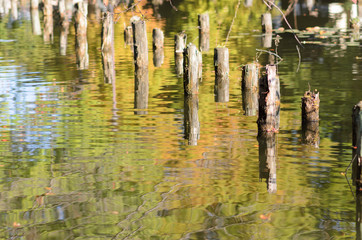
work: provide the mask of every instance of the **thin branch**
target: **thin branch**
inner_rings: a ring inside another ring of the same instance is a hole
[[[178,11],[178,9],[173,5],[172,0],[168,0],[172,8],[176,11]]]
[[[236,7],[234,16],[231,24],[226,38],[225,45],[225,47],[228,41],[229,36],[231,32],[233,24],[234,24],[235,19],[237,15],[238,10],[241,3],[241,0],[238,0],[238,3]]]
[[[300,67],[301,61],[301,56],[300,51],[298,45],[296,45],[296,47],[298,54],[299,59],[298,64],[298,66],[296,72],[298,72]]]

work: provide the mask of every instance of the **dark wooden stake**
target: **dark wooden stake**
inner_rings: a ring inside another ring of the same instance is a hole
[[[132,26],[127,26],[126,28],[125,26],[124,33],[124,41],[126,45],[132,45],[133,43],[133,33]]]
[[[279,78],[276,72],[276,65],[266,65],[266,74],[260,78],[259,87],[259,109],[258,128],[259,134],[266,132],[278,132],[279,128],[279,124],[280,118],[279,119],[280,109],[280,89]]]
[[[277,156],[276,137],[276,133],[265,133],[258,136],[259,148],[259,169],[260,179],[266,179],[267,183],[267,188],[269,193],[275,193],[277,190],[276,176],[277,178],[276,169]]]
[[[149,89],[149,85],[148,68],[136,68],[135,75],[135,85],[134,98],[134,102],[135,114],[138,115],[142,115],[147,114],[148,103]]]
[[[183,32],[180,33],[175,35],[175,65],[176,73],[179,77],[180,76],[183,74],[183,54],[186,47],[187,35]]]
[[[147,38],[146,23],[145,21],[140,19],[141,20],[136,20],[132,22],[133,35],[134,45],[134,59],[136,68],[148,68],[148,45]]]
[[[184,52],[184,89],[186,94],[196,94],[198,93],[199,81],[199,52],[194,44],[191,43],[190,42]]]
[[[228,48],[224,47],[214,48],[214,55],[215,77],[215,101],[218,102],[228,102],[229,100],[229,53]]]
[[[262,15],[262,31],[265,33],[271,33],[272,31],[272,18],[271,13],[268,12]]]
[[[184,104],[184,119],[185,137],[188,141],[188,145],[195,146],[197,145],[197,141],[199,140],[200,136],[200,124],[198,114],[198,95],[185,95]]]
[[[198,15],[199,33],[199,47],[200,51],[208,51],[209,49],[210,28],[209,17],[208,13],[205,13]]]
[[[352,112],[352,143],[353,151],[352,155],[353,169],[353,179],[358,191],[362,191],[362,175],[361,177],[362,169],[362,116],[362,101],[361,101],[353,107]]]
[[[87,33],[87,21],[88,7],[88,3],[84,1],[77,3],[77,10],[75,14],[75,21],[76,43],[76,61],[78,69],[83,70],[88,68],[89,62],[88,50]]]
[[[164,56],[164,52],[163,48],[164,42],[164,35],[162,31],[160,29],[156,28],[154,29],[153,30],[153,62],[155,67],[159,67],[163,64]]]
[[[251,63],[249,64],[248,64],[243,67],[242,76],[242,91],[243,107],[246,116],[255,116],[258,110],[258,105],[259,77],[259,64],[255,63]]]
[[[44,0],[44,5],[43,9],[44,15],[44,27],[43,38],[45,43],[53,42],[53,8],[52,1],[50,0]]]

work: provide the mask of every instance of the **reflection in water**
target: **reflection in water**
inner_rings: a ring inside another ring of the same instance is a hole
[[[149,83],[148,68],[137,68],[136,66],[135,75],[135,81],[134,102],[134,107],[138,111],[135,111],[135,114],[139,115],[143,114],[147,114],[148,103],[149,87]],[[142,110],[138,110],[139,109],[143,109]]]
[[[271,193],[275,193],[277,190],[276,173],[277,154],[276,139],[276,133],[263,133],[258,136],[259,148],[259,175],[260,179],[266,179],[268,192]]]
[[[60,55],[66,55],[67,48],[67,44],[69,29],[69,22],[71,11],[72,10],[67,9],[66,1],[64,0],[59,0],[58,4],[60,17]]]
[[[358,240],[362,239],[362,194],[361,192],[357,190],[356,193],[356,239]]]
[[[200,137],[200,125],[198,113],[199,103],[198,95],[196,94],[192,94],[188,95],[185,95],[184,106],[184,123],[185,135],[185,139],[187,139],[189,145],[196,146],[198,141]]]
[[[317,121],[312,122],[302,121],[302,142],[306,144],[314,146],[315,148],[319,148],[320,137],[319,134],[319,122]]]

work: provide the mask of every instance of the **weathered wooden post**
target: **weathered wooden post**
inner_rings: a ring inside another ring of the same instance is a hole
[[[124,30],[124,39],[125,45],[132,45],[133,43],[133,33],[132,26],[126,26]]]
[[[315,146],[317,149],[319,146],[319,105],[320,101],[318,92],[312,92],[308,90],[309,91],[306,91],[302,99],[302,141],[307,144]]]
[[[268,12],[262,15],[262,32],[265,33],[271,33],[272,31],[272,17],[270,12]]]
[[[259,64],[255,63],[251,63],[249,64],[248,64],[243,67],[242,76],[242,92],[243,108],[246,116],[255,116],[258,110],[258,101],[259,79]]]
[[[267,188],[269,193],[274,193],[277,191],[277,187],[276,176],[277,178],[276,169],[277,156],[276,137],[276,133],[266,133],[258,136],[259,148],[259,169],[260,179],[266,179],[267,183]]]
[[[13,21],[19,20],[18,19],[18,4],[17,0],[11,0],[11,17]]]
[[[215,101],[218,102],[228,102],[229,100],[229,53],[228,48],[224,47],[219,47],[214,49],[214,55],[215,77]]]
[[[75,21],[76,43],[76,61],[78,69],[83,70],[88,68],[89,62],[88,50],[87,35],[87,20],[88,8],[88,4],[86,1],[82,1],[76,4],[77,8],[77,10],[75,14]]]
[[[52,0],[45,0],[43,1],[44,5],[43,9],[44,15],[44,23],[43,38],[45,43],[53,42],[53,9]]]
[[[189,43],[186,48],[184,52],[184,89],[186,94],[198,94],[199,80],[199,52],[194,44],[190,43]]]
[[[107,2],[109,1],[106,0],[102,0],[105,5],[107,9],[107,11],[103,13],[102,32],[102,60],[103,64],[104,82],[107,83],[113,83],[115,80],[115,74],[114,51],[114,33],[113,10],[113,5]]]
[[[135,73],[135,85],[134,98],[134,102],[135,114],[138,115],[142,115],[147,114],[148,103],[149,89],[149,85],[148,68],[136,68]]]
[[[60,55],[66,55],[67,47],[67,39],[69,31],[69,18],[65,0],[59,0],[58,3],[58,8],[60,16],[60,26],[61,24],[60,33]]]
[[[153,30],[153,62],[155,67],[159,67],[163,64],[164,58],[164,51],[163,47],[164,43],[164,35],[161,29],[156,28],[154,29]]]
[[[265,48],[271,48],[272,46],[272,32],[267,32],[263,34],[262,39],[262,46]]]
[[[139,20],[134,20],[132,23],[133,34],[134,46],[134,55],[135,67],[138,68],[148,68],[148,44],[147,39],[146,22],[141,19],[137,19]]]
[[[209,49],[210,28],[209,17],[208,13],[204,13],[199,15],[198,14],[199,33],[199,48],[201,52],[206,51],[210,50]]]
[[[352,141],[353,151],[352,155],[353,167],[353,175],[352,177],[356,186],[358,191],[361,191],[362,181],[362,175],[361,177],[362,169],[362,116],[362,101],[361,101],[353,107],[352,112]]]
[[[34,35],[40,35],[42,34],[40,21],[39,14],[38,5],[39,7],[39,1],[37,0],[31,0],[31,12],[32,30]]]
[[[0,3],[2,3],[1,8],[2,6],[2,13],[0,14],[4,15],[7,15],[9,12],[11,8],[11,2],[8,0],[4,0]]]
[[[253,0],[245,0],[244,5],[246,7],[252,7],[253,3]]]
[[[259,87],[259,109],[258,126],[258,130],[259,134],[270,132],[278,132],[279,128],[280,100],[280,87],[279,78],[276,72],[276,65],[266,65],[266,74],[260,78]]]
[[[180,33],[175,35],[175,65],[176,73],[179,77],[180,76],[183,74],[183,54],[186,47],[187,36],[186,33],[182,32]]]
[[[197,145],[197,141],[199,140],[200,136],[200,124],[198,114],[198,96],[197,94],[195,95],[185,95],[184,104],[184,119],[185,137],[188,141],[188,145],[195,146]]]

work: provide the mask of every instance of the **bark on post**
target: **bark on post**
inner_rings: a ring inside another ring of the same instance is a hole
[[[109,84],[114,82],[115,80],[115,74],[114,51],[114,32],[113,11],[113,7],[111,4],[107,4],[107,12],[103,13],[102,32],[102,60],[103,66],[104,82]]]
[[[259,87],[259,109],[258,128],[259,134],[266,132],[278,132],[279,128],[280,100],[280,89],[279,78],[276,72],[276,65],[266,65],[266,74],[260,78]]]
[[[199,15],[198,14],[199,33],[199,48],[201,52],[206,51],[210,50],[209,49],[210,28],[209,17],[208,13],[204,13]]]
[[[184,89],[186,94],[198,94],[199,80],[199,52],[194,44],[190,43],[187,47],[184,52]]]
[[[136,20],[132,22],[133,35],[134,45],[134,55],[135,67],[138,68],[148,68],[148,45],[147,38],[146,23],[145,21],[140,19],[141,20]]]
[[[53,8],[52,1],[50,0],[44,0],[44,5],[43,9],[44,15],[44,27],[43,38],[45,43],[53,42]]]
[[[175,65],[176,73],[179,77],[180,76],[183,74],[183,54],[186,47],[187,35],[183,32],[180,33],[175,35]]]
[[[214,51],[214,55],[215,77],[215,101],[218,102],[228,102],[229,100],[229,53],[228,48],[224,47],[219,47],[221,48],[215,48]]]
[[[268,12],[262,15],[262,32],[265,33],[271,33],[272,31],[272,18],[271,13]]]
[[[148,69],[146,68],[136,68],[135,73],[135,85],[134,98],[134,102],[135,114],[138,115],[142,115],[147,114],[148,102],[149,90],[149,86]]]
[[[127,26],[126,28],[125,26],[124,33],[124,41],[126,45],[132,45],[133,43],[133,33],[132,26]]]
[[[88,50],[87,35],[87,21],[88,7],[88,3],[84,1],[77,3],[77,10],[75,16],[75,21],[76,43],[76,61],[78,69],[83,70],[88,68],[89,62]]]
[[[60,22],[61,26],[60,33],[60,55],[66,55],[67,45],[67,39],[69,31],[69,17],[67,13],[68,13],[66,6],[65,0],[59,0],[58,5],[58,7],[60,15]]]
[[[277,191],[276,174],[277,150],[276,143],[276,133],[266,133],[258,136],[259,148],[259,169],[260,179],[266,179],[268,192],[270,193],[274,193]]]
[[[18,19],[18,4],[17,0],[11,0],[11,17],[13,21],[19,20]]]
[[[197,145],[197,141],[199,140],[200,136],[200,124],[198,114],[198,95],[185,95],[184,104],[184,119],[185,137],[188,141],[188,145],[195,146]]]
[[[153,30],[153,62],[155,67],[159,67],[163,64],[164,58],[164,51],[163,47],[164,43],[164,35],[162,31],[162,30],[156,28],[154,29]]]
[[[248,64],[243,67],[242,76],[242,91],[243,107],[246,116],[255,116],[258,110],[258,101],[259,79],[259,65],[256,63],[251,63],[249,64]]]
[[[353,179],[358,191],[361,191],[362,181],[361,173],[362,173],[361,169],[362,167],[362,101],[361,101],[353,107],[352,112],[352,140],[353,152],[352,156],[353,166]]]

